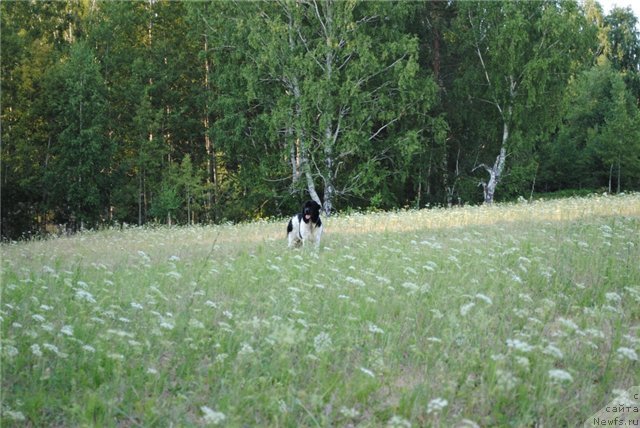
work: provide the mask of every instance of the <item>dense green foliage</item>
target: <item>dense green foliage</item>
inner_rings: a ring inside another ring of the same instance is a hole
[[[614,9],[607,17],[594,1],[416,2],[377,2],[314,0],[281,0],[264,2],[120,2],[84,1],[62,2],[9,1],[0,3],[2,40],[2,236],[15,237],[61,224],[73,229],[104,224],[162,222],[179,223],[232,221],[286,214],[310,197],[322,203],[326,212],[351,208],[388,208],[487,202],[568,189],[617,192],[640,189],[640,40],[636,18],[629,9]]]

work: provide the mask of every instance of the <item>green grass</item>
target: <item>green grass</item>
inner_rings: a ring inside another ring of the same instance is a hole
[[[110,230],[2,246],[1,354],[2,358],[2,426],[275,426],[512,426],[579,426],[621,390],[640,384],[637,354],[640,350],[640,194],[520,204],[339,216],[326,219],[321,252],[286,249],[285,221],[206,227]]]

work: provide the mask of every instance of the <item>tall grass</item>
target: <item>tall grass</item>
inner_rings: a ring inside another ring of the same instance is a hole
[[[640,317],[640,195],[630,195],[521,204],[339,216],[326,219],[322,250],[286,250],[285,221],[205,227],[112,230],[2,246],[1,354],[2,358],[2,426],[509,426],[571,426],[580,425],[619,392],[640,383],[638,364]]]

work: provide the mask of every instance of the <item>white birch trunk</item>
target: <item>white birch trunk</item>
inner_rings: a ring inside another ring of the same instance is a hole
[[[504,121],[503,128],[503,133],[502,142],[499,154],[496,159],[492,167],[485,167],[485,168],[489,174],[489,181],[484,186],[484,202],[491,205],[494,201],[494,197],[496,188],[500,181],[504,170],[506,158],[506,146],[509,135],[509,129],[508,124]]]

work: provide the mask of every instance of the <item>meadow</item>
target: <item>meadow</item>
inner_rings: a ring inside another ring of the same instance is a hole
[[[236,225],[113,229],[2,245],[2,289],[0,301],[2,426],[60,426],[397,427],[552,427],[579,426],[612,399],[640,382],[640,194],[487,206],[342,215],[324,219],[325,231],[320,251],[286,249],[286,219]]]

